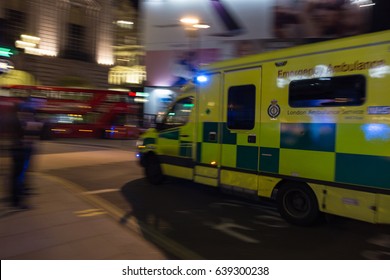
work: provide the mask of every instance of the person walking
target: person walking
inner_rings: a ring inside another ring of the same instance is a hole
[[[26,176],[31,164],[32,156],[34,152],[34,142],[37,135],[39,134],[43,124],[35,120],[35,111],[34,104],[29,101],[27,101],[20,104],[16,104],[11,111],[8,119],[9,121],[9,134],[11,142],[10,147],[10,152],[12,159],[12,165],[10,175],[11,193],[11,206],[16,209],[26,210],[30,208],[26,200],[28,193],[31,189],[28,185]]]

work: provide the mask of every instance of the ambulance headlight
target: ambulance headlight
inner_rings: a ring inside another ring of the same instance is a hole
[[[136,143],[136,147],[140,149],[145,148],[144,143],[144,141],[142,140],[137,140]]]

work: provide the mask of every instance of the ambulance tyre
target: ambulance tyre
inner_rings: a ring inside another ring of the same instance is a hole
[[[314,193],[306,184],[289,182],[281,186],[277,194],[277,203],[279,212],[283,218],[292,224],[304,226],[308,226],[313,224],[319,219],[320,213],[318,205],[317,199]]]
[[[148,155],[146,159],[144,168],[146,177],[149,182],[154,185],[158,185],[162,183],[164,179],[164,175],[163,175],[160,163],[156,155]]]

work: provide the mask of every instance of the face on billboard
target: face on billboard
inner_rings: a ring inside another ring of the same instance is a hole
[[[365,33],[369,31],[371,19],[372,6],[362,6],[361,2],[357,1],[341,0],[303,0],[301,1],[291,0],[278,1],[273,8],[273,36],[280,39],[291,38],[336,38]]]

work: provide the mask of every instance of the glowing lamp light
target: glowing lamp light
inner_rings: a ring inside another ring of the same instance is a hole
[[[118,19],[117,24],[132,25],[135,23],[131,21],[122,20],[119,20]]]
[[[21,41],[22,40],[17,40],[15,41],[15,45],[17,48],[21,48],[24,49],[29,47],[30,48],[34,48],[38,45],[36,43]]]
[[[206,29],[210,28],[210,25],[202,23],[197,23],[199,24],[194,24],[193,27],[195,28],[202,29]]]
[[[199,19],[195,18],[187,17],[183,18],[181,18],[180,21],[181,23],[186,24],[197,24],[199,23]]]
[[[41,39],[39,37],[28,35],[23,34],[22,33],[21,38],[23,42],[27,42],[37,45],[39,44]]]

